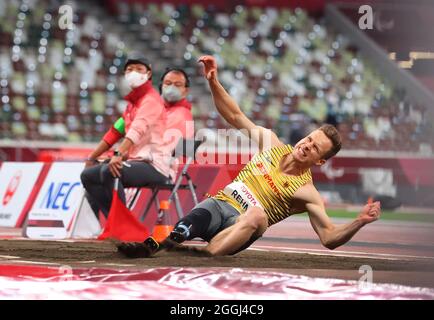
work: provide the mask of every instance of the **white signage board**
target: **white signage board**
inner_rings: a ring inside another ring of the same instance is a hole
[[[35,239],[64,239],[71,236],[73,225],[77,217],[83,201],[84,190],[80,180],[80,175],[84,168],[84,163],[57,162],[59,163],[53,163],[33,205],[28,217],[25,233],[27,237]]]
[[[0,226],[9,227],[17,227],[26,214],[26,209],[27,202],[44,165],[42,162],[36,162],[32,163],[28,162],[4,162],[0,170]]]

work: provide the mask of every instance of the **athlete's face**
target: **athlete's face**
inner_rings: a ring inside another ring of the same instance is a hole
[[[323,131],[317,129],[309,134],[309,135],[298,142],[294,147],[293,155],[295,160],[301,163],[312,165],[321,165],[325,163],[324,157],[328,151],[333,147],[332,143],[329,138],[325,135]]]

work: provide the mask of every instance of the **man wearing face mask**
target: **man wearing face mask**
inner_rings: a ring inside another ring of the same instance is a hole
[[[194,130],[193,117],[191,111],[192,107],[190,102],[186,98],[189,92],[190,82],[188,76],[184,70],[176,68],[167,68],[161,78],[159,89],[160,93],[163,98],[167,116],[166,126],[168,130],[168,134],[166,136],[166,147],[170,150],[174,150],[179,139],[182,138],[193,138],[194,134]]]
[[[120,197],[125,203],[125,195],[122,187],[140,187],[152,184],[162,184],[170,177],[174,177],[175,173],[170,165],[171,153],[165,146],[164,136],[166,128],[166,111],[162,100],[157,91],[153,88],[151,83],[152,71],[149,62],[141,55],[134,54],[129,56],[124,67],[125,79],[132,90],[125,98],[128,102],[125,112],[116,122],[105,135],[95,150],[91,153],[86,161],[86,166],[81,175],[81,180],[86,191],[90,203],[96,214],[99,208],[107,216],[111,206],[114,178],[120,178]],[[96,160],[122,138],[124,138],[111,159],[100,165]]]

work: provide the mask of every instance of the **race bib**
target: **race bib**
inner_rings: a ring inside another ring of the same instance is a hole
[[[240,204],[241,208],[245,211],[251,207],[259,207],[263,209],[262,205],[260,203],[246,185],[241,182],[233,182],[226,186],[223,191],[226,195],[234,200]]]

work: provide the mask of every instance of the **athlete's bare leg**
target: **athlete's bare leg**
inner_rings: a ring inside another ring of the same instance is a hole
[[[253,237],[260,237],[266,230],[268,226],[268,219],[264,211],[256,206],[247,210],[246,213],[240,216],[235,224],[217,234],[204,249],[212,255],[217,256],[229,255],[238,251],[243,246]]]
[[[165,244],[164,249],[171,251],[183,251],[188,252],[196,256],[221,256],[234,254],[246,248],[255,240],[261,236],[266,230],[268,226],[268,219],[264,211],[256,206],[247,210],[243,215],[239,216],[236,223],[230,227],[223,230],[213,237],[206,247],[184,246],[173,241],[168,238],[164,241],[170,242]],[[122,242],[117,244],[118,250],[126,256],[131,258],[144,257],[150,257],[154,252],[144,243],[135,243],[137,242],[126,243]]]

